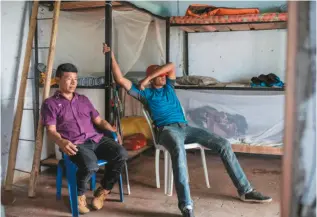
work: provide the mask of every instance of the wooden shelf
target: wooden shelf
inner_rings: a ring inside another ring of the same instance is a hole
[[[288,18],[287,13],[265,13],[263,14],[257,14],[235,15],[220,16],[200,17],[182,16],[178,16],[170,17],[170,26],[177,26],[184,31],[189,33],[204,32],[218,32],[239,31],[262,30],[283,29],[287,29],[287,20]]]
[[[180,26],[180,28],[184,31],[189,33],[208,32],[219,32],[240,31],[248,31],[265,30],[282,29],[286,29],[287,27],[287,23],[285,22],[281,22],[283,23],[266,23],[246,24],[231,24],[211,25],[196,25]]]
[[[206,86],[188,85],[175,85],[175,89],[194,90],[230,90],[249,91],[285,91],[285,89],[284,87],[280,88],[281,87],[230,87],[212,86]]]
[[[283,155],[283,147],[277,147],[263,146],[257,145],[259,146],[254,145],[242,144],[232,144],[232,148],[234,152],[244,153],[255,154],[275,155]]]

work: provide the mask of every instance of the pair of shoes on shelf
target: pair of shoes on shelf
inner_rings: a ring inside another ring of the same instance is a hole
[[[278,76],[272,73],[271,73],[267,75],[261,74],[261,75],[257,77],[253,77],[251,80],[251,87],[284,87],[284,83],[282,82]]]

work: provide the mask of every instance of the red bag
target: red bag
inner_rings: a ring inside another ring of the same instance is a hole
[[[147,145],[147,141],[146,137],[142,134],[140,133],[138,133],[124,138],[124,142],[123,143],[124,147],[128,150],[137,150],[142,148]]]

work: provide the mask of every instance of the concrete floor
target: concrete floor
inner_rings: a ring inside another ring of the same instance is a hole
[[[201,161],[199,153],[189,153],[188,158],[190,181],[192,198],[195,204],[195,217],[272,217],[280,215],[280,193],[281,171],[281,159],[273,157],[265,158],[261,156],[238,156],[240,162],[253,186],[258,190],[273,197],[273,202],[269,204],[251,204],[245,203],[237,199],[237,195],[234,187],[229,178],[219,157],[211,154],[206,154],[211,188],[207,189],[205,183]],[[98,211],[92,211],[84,216],[91,217],[99,217],[103,216],[112,217],[134,217],[138,216],[165,217],[174,217],[181,216],[177,206],[177,200],[175,189],[172,197],[165,196],[163,182],[163,159],[161,159],[161,188],[156,190],[155,185],[154,156],[152,150],[129,162],[129,170],[131,189],[132,195],[126,195],[124,203],[117,202],[119,197],[117,185],[114,189],[103,209]],[[5,207],[7,217],[16,217],[20,216],[27,217],[62,217],[71,216],[69,209],[67,193],[67,188],[66,181],[63,182],[63,198],[60,202],[55,200],[55,170],[41,175],[39,179],[36,198],[32,199],[27,197],[27,182],[18,183],[19,187],[14,187],[13,194],[15,198],[15,202]],[[89,204],[92,197],[92,192],[87,194]],[[8,193],[3,192],[2,197],[10,198]]]

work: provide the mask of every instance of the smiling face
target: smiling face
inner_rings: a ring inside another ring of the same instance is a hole
[[[61,92],[66,94],[73,93],[75,92],[77,85],[77,72],[63,72],[62,75],[59,80],[59,87]]]

